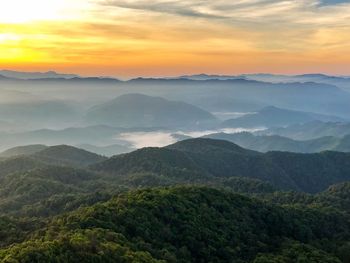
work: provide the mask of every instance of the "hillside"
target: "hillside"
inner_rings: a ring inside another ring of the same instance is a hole
[[[61,212],[73,210],[78,207],[83,203],[87,203],[91,202],[90,198],[94,196],[98,186],[101,190],[102,183],[99,180],[99,176],[91,172],[84,170],[75,169],[67,167],[43,166],[37,166],[24,171],[19,170],[0,176],[0,211],[1,215],[32,216],[45,216],[54,215]],[[96,195],[95,198],[97,202],[100,198]],[[106,190],[109,188],[105,185]]]
[[[38,152],[43,150],[47,148],[47,146],[38,144],[39,145],[34,145],[20,146],[12,148],[9,149],[1,153],[0,152],[0,157],[1,157],[5,158],[18,156],[23,155],[30,155]]]
[[[271,128],[257,133],[260,135],[277,135],[290,138],[297,140],[309,140],[329,136],[341,138],[350,134],[350,123],[346,122],[328,122],[315,121],[302,124],[297,124],[293,125],[283,128],[280,127],[276,128]]]
[[[271,152],[266,154],[262,154],[257,152],[246,150],[229,142],[217,140],[205,139],[189,139],[164,148],[146,148],[131,153],[113,157],[92,167],[95,170],[118,175],[132,173],[154,173],[167,176],[171,178],[185,175],[185,178],[206,181],[216,178],[241,177],[245,177],[258,179],[269,182],[278,188],[299,190],[307,192],[319,192],[325,189],[332,184],[346,181],[350,179],[350,154],[344,153],[330,152],[311,154],[305,154],[277,152]]]
[[[263,127],[267,128],[272,127],[281,127],[296,124],[309,122],[317,120],[328,122],[329,121],[341,121],[340,118],[324,115],[305,112],[288,110],[270,106],[262,109],[256,113],[250,114],[234,119],[227,120],[222,123],[222,127],[239,127],[250,128]]]
[[[99,146],[88,144],[78,144],[77,147],[85,150],[91,152],[99,154],[99,155],[108,156],[110,157],[116,155],[130,152],[136,149],[134,149],[134,148],[119,144],[115,144],[106,146]]]
[[[283,151],[305,153],[315,153],[325,151],[331,151],[350,152],[350,135],[340,138],[330,136],[309,140],[299,141],[301,140],[295,140],[277,135],[254,135],[250,133],[246,132],[241,133],[230,134],[222,133],[216,133],[204,136],[204,138],[209,138],[213,139],[224,140],[232,142],[242,147],[253,150],[261,152],[276,151]]]
[[[214,124],[216,121],[215,117],[208,112],[189,104],[178,101],[171,101],[158,97],[154,97],[138,94],[126,94],[106,103],[94,107],[88,112],[86,118],[89,123],[98,124],[114,125],[118,127],[184,127],[191,126],[191,127]]]
[[[70,146],[66,145],[59,145],[57,146],[52,146],[47,148],[32,155],[32,157],[37,159],[48,164],[55,165],[81,166],[81,167],[90,165],[96,163],[100,162],[106,159],[105,157],[89,152],[85,150]]]
[[[105,203],[81,209],[53,220],[32,238],[19,244],[0,250],[0,259],[9,262],[55,262],[59,261],[80,262],[230,262],[271,262],[282,258],[286,260],[277,262],[291,262],[295,260],[307,262],[320,262],[339,263],[338,250],[331,244],[344,244],[346,236],[350,233],[349,222],[340,214],[321,210],[286,208],[270,205],[245,197],[208,188],[188,187],[146,190],[123,194]]]

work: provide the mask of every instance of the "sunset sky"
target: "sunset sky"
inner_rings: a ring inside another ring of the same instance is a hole
[[[99,75],[129,77],[140,76],[169,76],[198,73],[231,74],[264,72],[292,74],[297,73],[313,73],[318,72],[341,75],[350,75],[350,1],[332,0],[319,1],[313,0],[280,1],[272,0],[188,0],[180,1],[158,0],[15,0],[0,0],[0,68],[28,71],[45,71],[52,70],[89,75]]]

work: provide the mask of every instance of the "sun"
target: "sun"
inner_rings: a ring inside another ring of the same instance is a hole
[[[37,21],[48,20],[59,20],[64,18],[69,10],[69,0],[2,0],[0,3],[0,23],[25,23]]]

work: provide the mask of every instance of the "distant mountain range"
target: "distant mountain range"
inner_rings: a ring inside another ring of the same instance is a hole
[[[318,120],[327,122],[331,121],[335,122],[344,121],[343,119],[337,117],[324,115],[305,112],[282,109],[273,106],[269,106],[262,109],[255,113],[246,115],[235,119],[226,120],[222,124],[223,127],[241,127],[246,128],[267,127],[280,127],[309,122],[311,121]]]
[[[344,118],[350,118],[346,112],[350,112],[350,93],[339,88],[333,83],[300,82],[272,83],[243,78],[221,79],[195,80],[183,78],[171,79],[154,79],[138,78],[123,82],[113,78],[87,78],[75,77],[70,79],[60,78],[51,78],[27,80],[5,79],[3,84],[5,88],[32,92],[39,96],[45,94],[59,97],[63,94],[69,94],[69,100],[96,100],[95,105],[111,98],[130,93],[139,93],[155,97],[162,97],[168,100],[179,101],[194,105],[210,112],[251,112],[272,105],[280,108],[338,116]]]
[[[75,120],[78,116],[78,112],[74,106],[67,103],[63,101],[53,100],[37,100],[37,101],[1,103],[0,106],[0,120],[10,122],[10,123],[17,122],[23,125],[31,126],[35,126],[41,123],[44,125],[51,124],[56,124],[58,125],[63,122],[69,122]]]
[[[23,72],[7,70],[0,70],[0,76],[6,77],[7,78],[20,79],[24,80],[45,79],[70,79],[79,77],[78,75],[72,74],[61,74],[54,72],[56,71],[40,72]]]
[[[86,118],[87,122],[91,124],[96,124],[113,125],[113,126],[130,128],[137,127],[162,127],[166,128],[173,127],[179,128],[186,127],[200,127],[211,126],[217,123],[216,118],[210,113],[195,106],[179,101],[171,101],[158,97],[153,97],[140,94],[126,94],[103,104],[95,106],[88,111]]]
[[[197,75],[191,75],[181,76],[180,78],[195,80],[211,80],[215,79],[220,80],[241,79],[261,81],[265,82],[276,83],[292,83],[299,82],[303,83],[308,82],[322,83],[335,85],[345,90],[350,91],[350,76],[333,76],[322,74],[314,74],[292,75],[287,75],[265,74],[254,74],[232,75],[216,75],[201,74]]]
[[[278,151],[297,152],[302,153],[315,153],[325,151],[331,151],[350,152],[350,134],[342,138],[334,137],[330,136],[309,140],[302,141],[294,140],[289,138],[276,135],[265,136],[263,135],[257,136],[247,132],[232,134],[221,133],[211,134],[203,137],[206,138],[217,139],[229,141],[234,143],[242,147],[253,150],[261,152]]]
[[[47,129],[43,129],[31,131],[10,133],[6,132],[0,133],[0,139],[2,142],[1,149],[12,147],[15,145],[21,145],[42,144],[49,145],[66,144],[73,145],[86,144],[90,142],[93,142],[97,144],[106,145],[114,143],[118,143],[118,139],[113,139],[113,137],[122,132],[127,132],[131,130],[126,129],[100,125],[101,126],[96,126],[80,127],[63,129],[59,130]]]
[[[350,122],[330,122],[315,121],[302,124],[297,124],[286,127],[280,127],[272,128],[262,131],[257,132],[257,134],[262,135],[279,135],[285,137],[291,138],[297,140],[310,140],[318,138],[323,137],[331,136],[340,138],[350,134]]]

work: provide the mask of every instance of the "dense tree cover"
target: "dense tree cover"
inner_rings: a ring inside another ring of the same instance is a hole
[[[115,262],[152,262],[158,260],[165,262],[253,262],[269,262],[277,256],[285,259],[296,253],[301,258],[313,260],[327,258],[328,253],[329,262],[337,262],[338,244],[343,244],[349,239],[350,229],[349,221],[342,214],[309,209],[284,208],[267,204],[239,195],[203,187],[174,187],[133,191],[121,194],[107,202],[78,210],[51,220],[46,227],[34,233],[28,241],[0,250],[0,259],[4,262],[72,262]],[[308,245],[293,246],[289,249],[281,246],[289,240],[294,240]]]
[[[330,185],[350,180],[350,154],[337,152],[326,152],[315,154],[304,154],[281,152],[271,152],[264,154],[244,149],[232,143],[226,141],[207,139],[189,139],[164,148],[146,148],[127,154],[116,156],[91,167],[92,169],[116,175],[124,175],[130,173],[153,173],[176,178],[183,177],[194,180],[210,180],[228,177],[243,177],[254,178],[269,182],[277,188],[295,190],[314,193],[327,189]]]
[[[295,206],[304,206],[317,208],[318,207],[326,208],[340,211],[344,213],[350,214],[350,182],[346,182],[329,187],[326,191],[319,193],[315,195],[299,192],[281,192],[277,191],[268,193],[261,192],[256,195],[258,198],[263,199],[271,203],[283,205],[288,205],[292,204]]]
[[[14,157],[24,155],[29,155],[34,154],[43,150],[47,148],[47,146],[38,144],[35,144],[31,145],[14,147],[4,151],[5,152],[0,153],[0,157],[5,158]]]
[[[117,193],[123,191],[126,187],[119,184],[117,180],[112,181],[108,178],[87,170],[80,169],[61,166],[47,166],[42,168],[32,169],[25,172],[20,172],[12,173],[0,178],[0,214],[27,216],[49,216],[75,209],[82,205],[90,205],[96,202],[109,199],[113,193]]]
[[[313,184],[316,179],[331,183],[330,176],[341,177],[339,169],[329,175],[330,168],[347,167],[347,160],[344,155],[329,152],[313,155],[302,155],[286,153],[274,153],[263,154],[247,150],[225,141],[205,140],[191,140],[164,148],[148,148],[109,159],[89,168],[72,168],[67,166],[67,162],[61,162],[62,155],[51,155],[50,159],[38,158],[35,154],[6,159],[0,162],[0,241],[0,262],[241,262],[257,263],[270,262],[350,262],[350,183],[342,183],[331,186],[323,192],[312,194],[300,192],[282,192],[267,178],[256,179],[247,173],[266,169],[261,174],[268,176],[277,164],[284,171],[294,165],[293,181],[302,176],[301,185]],[[246,176],[239,177],[229,169],[246,169]],[[82,157],[73,158],[75,166],[84,165],[79,161]],[[315,177],[317,164],[321,170],[319,178]],[[303,174],[308,170],[310,175]]]
[[[105,157],[77,148],[71,146],[65,145],[59,145],[55,146],[49,147],[45,149],[34,154],[33,157],[37,158],[45,163],[49,163],[55,165],[66,165],[82,167],[86,166],[103,161]]]
[[[36,218],[23,218],[17,219],[19,218],[6,217],[2,216],[0,219],[0,247],[5,247],[17,242],[20,242],[27,238],[30,233],[44,225],[43,221]]]
[[[292,244],[288,244],[283,247],[279,252],[270,254],[264,254],[257,256],[253,263],[321,263],[319,262],[326,263],[342,263],[338,258],[323,251],[317,249],[313,247],[307,245],[296,243]]]
[[[80,230],[69,232],[62,232],[54,239],[46,238],[27,241],[15,246],[12,246],[7,249],[0,250],[0,256],[1,262],[8,263],[20,262],[23,263],[41,263],[66,262],[79,263],[83,262],[92,263],[112,263],[116,262],[127,263],[131,262],[138,263],[164,263],[164,261],[160,261],[153,258],[148,252],[142,251],[134,251],[129,247],[125,245],[125,238],[121,235],[114,232],[101,229],[88,229],[86,230]]]

